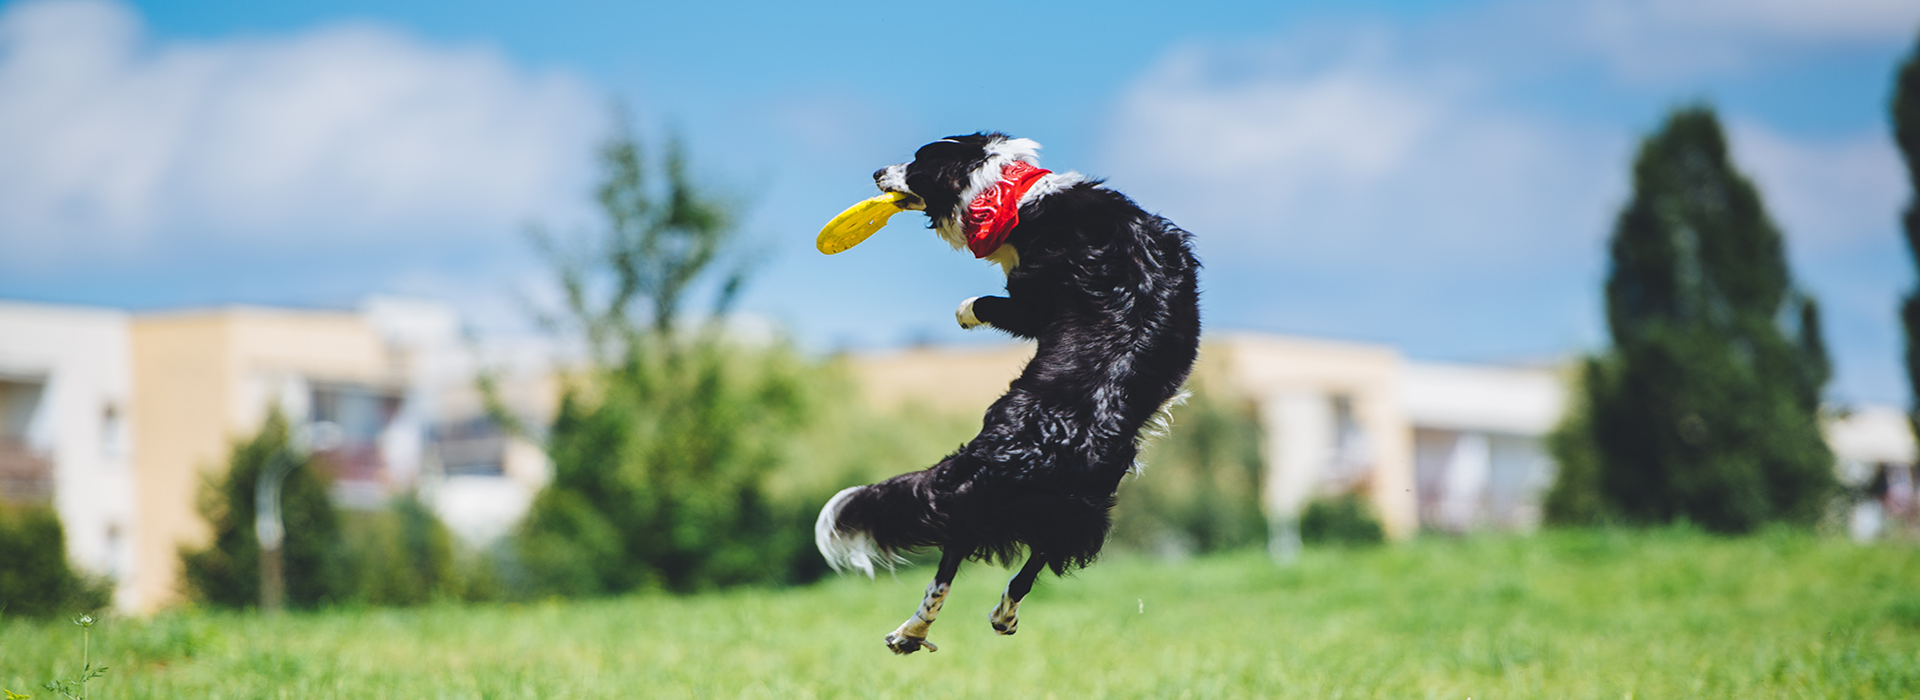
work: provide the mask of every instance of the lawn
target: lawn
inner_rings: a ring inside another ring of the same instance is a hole
[[[984,621],[1007,572],[977,565],[966,567],[932,636],[942,651],[894,658],[880,641],[918,602],[928,571],[839,579],[801,589],[736,591],[689,597],[653,595],[587,602],[328,611],[269,618],[233,613],[176,613],[148,621],[107,619],[92,629],[94,656],[112,668],[91,686],[93,698],[903,698],[1485,698],[1920,697],[1920,551],[1909,545],[1865,546],[1786,533],[1730,540],[1686,531],[1634,532],[1595,531],[1520,538],[1432,539],[1369,551],[1310,550],[1293,566],[1278,568],[1254,552],[1170,562],[1117,555],[1067,580],[1045,579],[1026,604],[1018,636],[997,638]],[[39,683],[79,666],[79,627],[9,618],[0,623],[0,687],[50,698]]]

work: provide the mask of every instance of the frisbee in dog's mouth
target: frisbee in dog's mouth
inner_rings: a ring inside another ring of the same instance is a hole
[[[902,203],[912,196],[902,192],[887,192],[856,204],[836,216],[821,230],[816,243],[817,249],[824,254],[831,255],[843,252],[859,244],[885,226],[891,216],[904,210]]]

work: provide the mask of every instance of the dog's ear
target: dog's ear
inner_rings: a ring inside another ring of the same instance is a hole
[[[923,199],[929,216],[935,219],[951,218],[961,203],[960,198],[969,185],[974,170],[986,161],[986,154],[980,145],[956,140],[943,140],[928,144],[917,151],[914,160],[906,167],[905,180],[910,190]]]

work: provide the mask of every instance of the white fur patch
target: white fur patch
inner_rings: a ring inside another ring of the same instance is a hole
[[[900,557],[882,552],[870,534],[862,531],[844,531],[838,528],[838,518],[847,501],[853,494],[867,486],[855,486],[840,491],[824,506],[816,522],[816,545],[825,560],[837,571],[849,569],[859,570],[871,578],[874,574],[874,565],[876,561],[890,570],[901,561]]]
[[[1020,205],[1024,206],[1031,202],[1064,190],[1085,181],[1086,177],[1078,172],[1071,171],[1064,173],[1049,173],[1041,177],[1035,183],[1021,198]]]
[[[1012,139],[995,139],[986,146],[985,151],[989,157],[1001,157],[1013,160],[1019,160],[1038,166],[1038,152],[1041,148],[1040,144],[1030,139],[1024,138],[1014,138]]]
[[[970,174],[969,183],[963,190],[951,216],[937,227],[938,234],[957,250],[967,245],[967,238],[964,230],[965,212],[970,203],[982,193],[1000,181],[1003,168],[1009,163],[1020,160],[1038,168],[1038,151],[1041,146],[1030,138],[994,139],[985,146],[986,160]],[[1027,197],[1022,196],[1021,203],[1028,201]],[[1003,263],[1003,269],[1012,269]]]

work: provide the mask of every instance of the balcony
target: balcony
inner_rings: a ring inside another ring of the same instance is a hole
[[[52,461],[34,453],[24,442],[15,438],[0,436],[0,502],[44,504],[52,500],[54,483]]]

